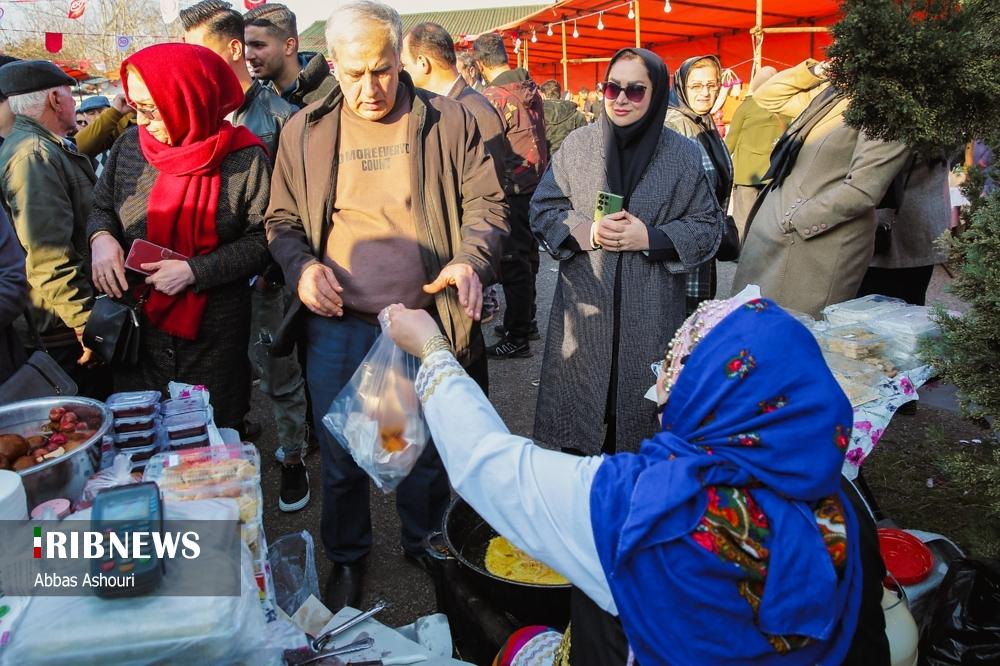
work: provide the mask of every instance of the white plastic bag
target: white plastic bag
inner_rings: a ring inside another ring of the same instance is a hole
[[[386,333],[388,325],[387,313],[384,309],[378,317],[383,331],[350,380],[333,402],[323,420],[325,425],[383,492],[391,492],[406,478],[426,446],[429,435],[415,387],[415,380],[420,364],[419,360],[401,350]]]
[[[304,530],[296,533],[286,534],[269,545],[268,558],[275,589],[276,603],[289,616],[293,616],[311,595],[319,599],[320,593],[315,560],[313,539],[308,531]]]
[[[109,468],[99,472],[92,476],[86,483],[83,490],[82,500],[77,505],[77,510],[91,506],[94,499],[101,490],[114,487],[138,483],[140,479],[136,479],[132,473],[132,455],[126,451],[116,455],[112,464]]]

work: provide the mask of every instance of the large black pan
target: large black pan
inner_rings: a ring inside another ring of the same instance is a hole
[[[442,523],[442,535],[447,552],[443,554],[438,551],[437,557],[452,557],[459,563],[458,569],[465,580],[475,587],[486,601],[498,609],[511,615],[522,625],[539,624],[563,628],[569,622],[569,605],[571,585],[544,585],[521,583],[494,576],[485,569],[485,553],[490,540],[499,534],[467,504],[460,498],[456,498],[446,511]]]

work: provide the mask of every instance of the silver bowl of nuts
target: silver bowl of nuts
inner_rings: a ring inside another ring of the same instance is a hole
[[[86,482],[99,468],[101,453],[101,441],[112,425],[112,414],[102,402],[82,397],[53,397],[27,400],[0,406],[0,469],[12,469],[21,475],[30,508],[50,499],[64,498],[74,503],[79,500]]]

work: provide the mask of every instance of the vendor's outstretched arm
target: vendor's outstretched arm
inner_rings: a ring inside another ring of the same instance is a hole
[[[433,439],[455,490],[489,523],[516,546],[560,572],[605,610],[617,613],[596,550],[590,519],[590,491],[593,479],[602,461],[601,457],[577,457],[540,448],[528,439],[511,434],[485,395],[449,352],[441,351],[428,356],[420,369],[416,386]]]

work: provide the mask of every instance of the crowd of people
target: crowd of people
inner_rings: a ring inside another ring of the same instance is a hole
[[[570,95],[554,79],[537,84],[526,69],[512,67],[501,35],[486,33],[461,53],[444,27],[423,22],[404,33],[398,12],[372,0],[351,0],[334,10],[326,25],[327,55],[299,52],[295,15],[284,5],[265,3],[241,15],[223,0],[203,0],[181,12],[184,41],[142,48],[121,63],[122,94],[74,103],[71,78],[51,62],[7,60],[0,71],[0,233],[0,383],[35,349],[45,348],[89,397],[184,382],[209,388],[216,423],[252,439],[259,428],[247,415],[254,376],[274,411],[282,470],[279,509],[297,512],[311,501],[304,457],[310,444],[320,447],[322,483],[320,541],[334,568],[323,593],[330,608],[358,604],[372,539],[368,478],[322,422],[326,409],[353,375],[380,333],[378,314],[389,306],[391,337],[422,362],[417,387],[433,439],[396,493],[403,555],[422,566],[424,537],[439,526],[453,489],[513,543],[561,571],[577,588],[566,663],[888,663],[878,582],[884,573],[868,518],[841,487],[839,472],[851,424],[850,408],[808,332],[781,308],[816,315],[829,304],[877,291],[921,304],[938,254],[932,243],[948,225],[947,161],[917,157],[905,146],[873,139],[843,122],[848,100],[828,82],[822,61],[757,72],[726,133],[716,123],[725,68],[716,55],[692,55],[672,75],[660,55],[627,47],[615,53],[597,90]],[[489,402],[488,362],[529,357],[537,340],[545,344],[532,440],[510,434]],[[139,353],[134,361],[98,357],[83,341],[89,318],[100,297],[125,303],[139,315]],[[763,297],[717,301],[716,262],[723,259],[731,231],[742,243],[734,291],[758,284]],[[538,322],[535,293],[540,250],[557,262],[558,276],[549,322]],[[483,334],[494,284],[504,290],[504,320]],[[128,262],[139,240],[170,251],[160,257]],[[655,360],[659,359],[658,403],[643,399]],[[888,247],[875,241],[882,228],[893,229]]]

